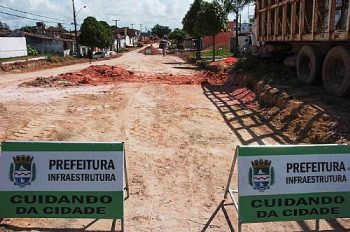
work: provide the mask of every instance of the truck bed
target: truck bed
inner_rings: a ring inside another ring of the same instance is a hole
[[[349,11],[350,0],[266,0],[256,0],[256,24],[257,22],[256,32],[258,41],[272,42],[275,41],[330,41],[350,41],[350,9]]]

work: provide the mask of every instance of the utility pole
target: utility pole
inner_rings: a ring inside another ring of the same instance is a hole
[[[73,6],[73,12],[74,24],[75,30],[76,44],[77,52],[77,56],[80,57],[80,50],[79,41],[77,29],[76,14],[75,8],[75,4],[74,0],[72,0]]]
[[[116,25],[117,37],[117,53],[119,53],[119,40],[118,25],[118,21],[121,21],[119,20],[112,20],[115,21]]]
[[[134,30],[134,25],[136,24],[131,24],[132,28],[133,36],[132,34],[132,39],[133,47],[135,47],[134,42],[134,36],[135,34],[133,28]]]
[[[140,31],[139,42],[144,42],[140,40],[142,40],[142,32],[143,26],[144,25],[140,24]]]

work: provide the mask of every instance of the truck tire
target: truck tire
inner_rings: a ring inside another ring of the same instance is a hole
[[[341,46],[338,46],[331,49],[328,53],[324,61],[322,70],[323,82],[324,88],[329,92],[335,95],[340,96],[345,96],[350,94],[350,55],[347,49]]]
[[[297,70],[297,75],[298,79],[307,84],[313,84],[317,82],[320,78],[321,70],[321,55],[316,48],[308,46],[303,46],[298,53],[297,58],[296,64]]]

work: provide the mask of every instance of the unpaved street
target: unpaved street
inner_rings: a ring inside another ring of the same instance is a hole
[[[49,88],[20,88],[16,86],[25,80],[67,72],[77,71],[88,66],[86,63],[25,74],[8,74],[0,76],[0,140],[39,140],[88,141],[126,141],[126,153],[131,195],[126,201],[125,208],[126,213],[125,224],[125,231],[202,231],[211,216],[215,216],[207,231],[230,231],[230,224],[227,219],[231,220],[233,228],[237,228],[237,216],[232,205],[219,209],[217,215],[213,215],[223,199],[224,189],[236,146],[240,144],[272,144],[288,142],[287,138],[274,132],[275,128],[262,122],[237,99],[231,98],[213,86],[156,84],[152,83],[118,83],[109,85]],[[108,231],[119,230],[119,223],[110,220],[64,219],[0,219],[0,231]],[[131,71],[146,73],[166,73],[175,75],[180,74],[193,75],[196,71],[180,59],[172,56],[146,56],[135,51],[123,55],[121,58],[93,63],[98,64],[121,65]],[[314,221],[298,222],[253,224],[243,226],[244,231],[308,231],[314,229]],[[349,229],[350,222],[346,218],[335,221],[321,221],[321,228],[327,231],[333,230],[342,231]]]

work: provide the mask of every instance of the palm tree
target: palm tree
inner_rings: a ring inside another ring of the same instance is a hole
[[[236,29],[235,48],[235,54],[239,53],[238,52],[238,38],[239,26],[238,28],[239,13],[244,7],[245,6],[251,3],[253,3],[256,1],[254,0],[221,0],[222,3],[227,13],[235,13],[236,17]]]

